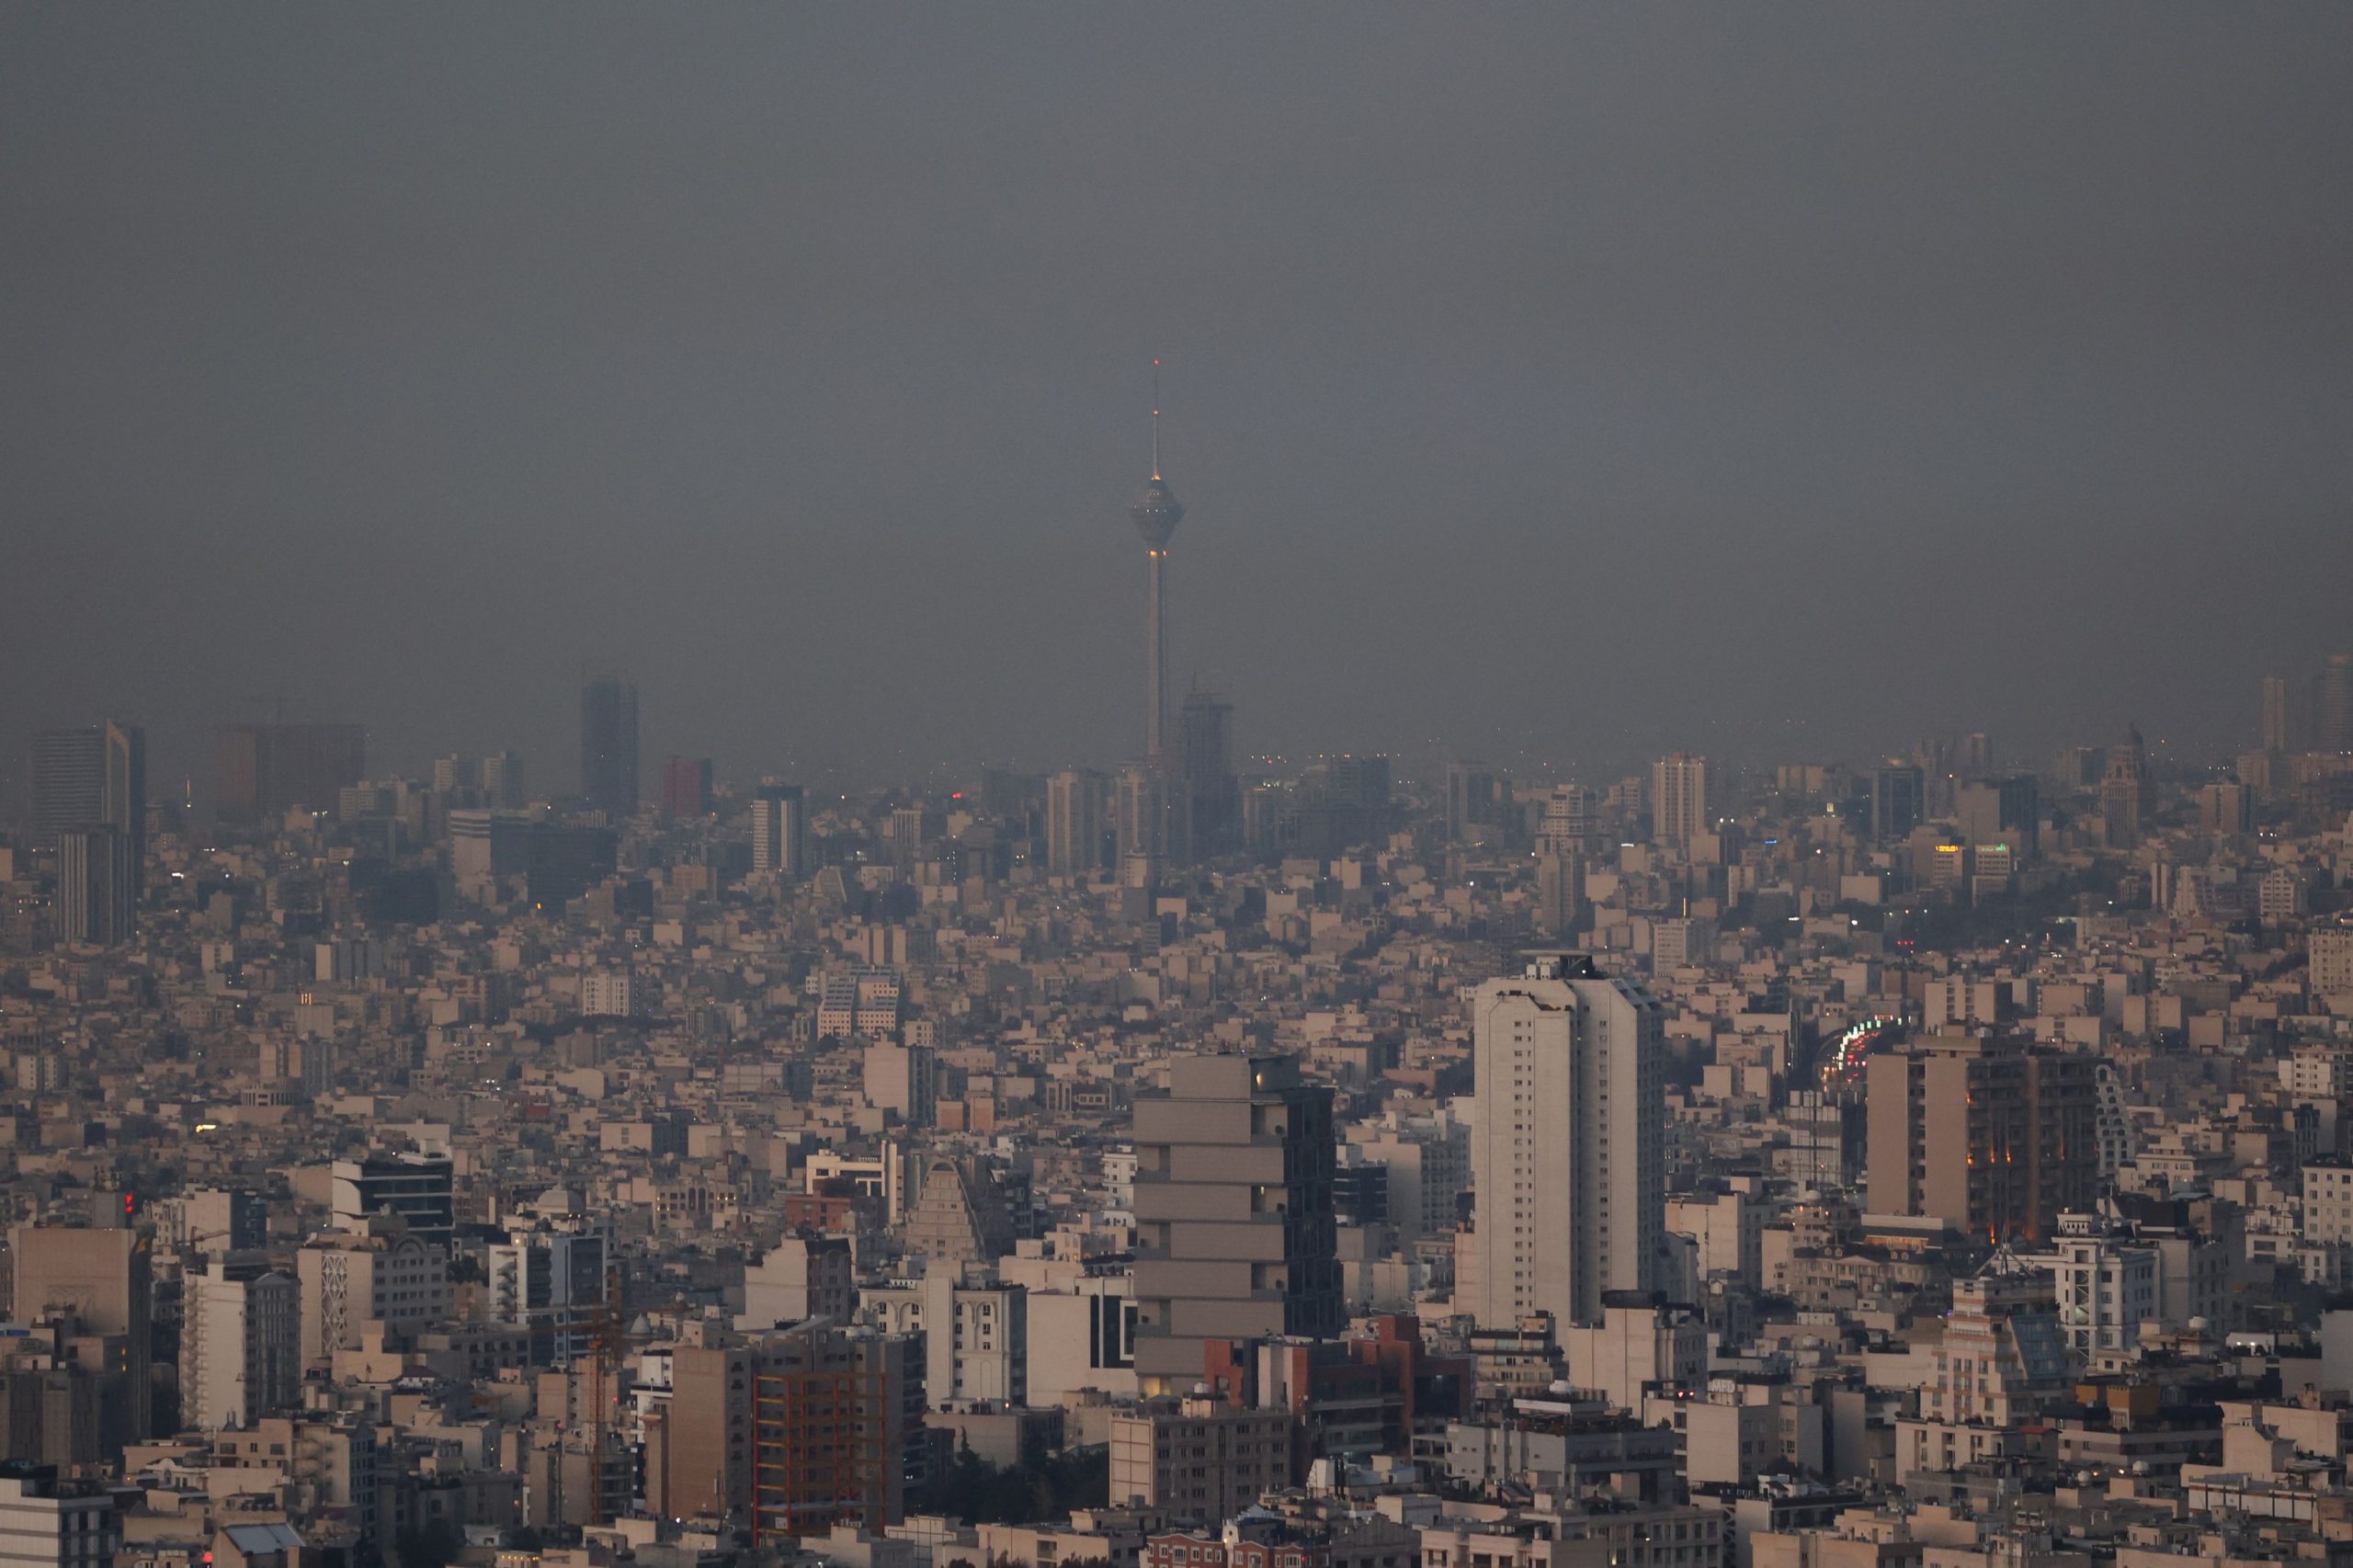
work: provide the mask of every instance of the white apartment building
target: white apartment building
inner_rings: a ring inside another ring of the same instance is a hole
[[[1704,757],[1679,753],[1656,760],[1653,772],[1653,836],[1655,841],[1688,846],[1689,841],[1711,831],[1707,810],[1706,763]]]
[[[188,1275],[185,1278],[179,1361],[182,1426],[208,1432],[237,1427],[293,1403],[301,1393],[301,1295],[295,1278],[281,1271],[247,1269],[224,1277],[216,1263],[214,1272]]]
[[[1657,1290],[1664,1277],[1664,1103],[1661,1007],[1648,993],[1625,979],[1603,975],[1584,954],[1532,956],[1520,976],[1487,981],[1472,998],[1477,1120],[1472,1142],[1476,1196],[1478,1269],[1465,1301],[1483,1327],[1509,1327],[1536,1312],[1549,1312],[1559,1325],[1598,1320],[1606,1291]]]
[[[2137,1347],[2142,1323],[2160,1317],[2158,1249],[2112,1234],[2096,1216],[2070,1212],[2061,1216],[2053,1266],[2060,1326],[2069,1346],[2081,1355]]]

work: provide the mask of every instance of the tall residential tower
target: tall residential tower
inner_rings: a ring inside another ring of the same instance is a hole
[[[1688,848],[1692,840],[1709,831],[1711,822],[1707,809],[1706,761],[1702,756],[1678,752],[1654,763],[1653,793],[1654,840]]]
[[[1532,953],[1518,976],[1489,980],[1477,990],[1472,1002],[1476,1119],[1471,1144],[1476,1199],[1476,1269],[1465,1302],[1482,1326],[1508,1327],[1535,1312],[1549,1312],[1557,1326],[1600,1320],[1604,1292],[1661,1289],[1665,1197],[1663,1015],[1656,999],[1626,979],[1604,975],[1581,953]]]

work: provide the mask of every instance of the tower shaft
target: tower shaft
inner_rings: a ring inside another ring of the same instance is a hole
[[[1147,665],[1147,758],[1155,764],[1165,763],[1165,665],[1166,627],[1165,600],[1167,551],[1159,548],[1148,551],[1149,583],[1146,613]]]

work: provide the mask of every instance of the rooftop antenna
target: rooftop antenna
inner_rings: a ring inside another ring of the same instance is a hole
[[[1158,422],[1160,415],[1160,359],[1154,358],[1153,362],[1152,453],[1152,479],[1158,481],[1161,477],[1158,458]]]

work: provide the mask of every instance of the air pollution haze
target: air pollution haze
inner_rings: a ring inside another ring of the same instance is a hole
[[[2290,6],[466,6],[131,8],[46,5],[0,13],[1,753],[44,727],[127,714],[194,770],[210,725],[272,714],[365,723],[372,767],[509,745],[566,778],[583,672],[626,672],[642,693],[646,754],[713,756],[722,776],[905,777],[986,759],[1039,770],[1133,755],[1142,744],[1143,552],[1128,513],[1148,477],[1153,359],[1164,359],[1162,465],[1188,511],[1169,558],[1169,687],[1220,689],[1250,752],[1370,748],[1608,769],[1681,745],[1757,762],[1874,754],[1934,731],[1990,730],[2012,756],[2142,727],[2189,760],[2253,744],[2259,678],[2353,643],[2353,318],[2345,306],[2353,244],[2353,13]]]

